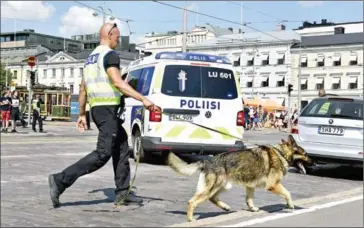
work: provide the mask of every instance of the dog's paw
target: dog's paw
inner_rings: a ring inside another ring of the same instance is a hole
[[[287,206],[288,209],[295,209],[295,207],[292,203],[288,203]]]
[[[249,207],[249,210],[253,212],[258,212],[259,210],[259,208],[254,206],[253,207]]]
[[[187,221],[189,222],[193,222],[197,220],[194,218],[188,218]]]
[[[226,211],[231,211],[231,207],[229,206],[225,206],[227,207],[221,208]]]

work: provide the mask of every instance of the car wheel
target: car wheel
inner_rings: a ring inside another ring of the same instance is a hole
[[[139,161],[141,162],[145,162],[149,159],[148,156],[149,156],[147,152],[147,155],[143,148],[141,142],[141,135],[139,130],[136,130],[133,136],[133,155],[134,161],[137,161],[138,155],[140,155],[140,157]]]

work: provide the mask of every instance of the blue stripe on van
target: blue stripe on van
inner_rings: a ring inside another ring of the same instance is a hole
[[[143,120],[143,106],[133,106],[132,108],[131,115],[131,119],[130,128],[132,131],[132,125],[135,119],[139,120],[142,124]]]

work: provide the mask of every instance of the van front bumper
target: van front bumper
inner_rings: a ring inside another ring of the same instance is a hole
[[[234,145],[205,144],[178,143],[172,142],[161,142],[161,138],[155,137],[142,137],[142,146],[144,150],[153,152],[158,151],[165,151],[163,150],[172,151],[178,153],[198,153],[202,151],[205,154],[216,154],[224,152],[246,149],[246,147],[242,141],[236,141]]]

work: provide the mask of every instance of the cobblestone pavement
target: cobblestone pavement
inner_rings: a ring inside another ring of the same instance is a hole
[[[139,195],[143,197],[145,203],[142,207],[128,206],[113,210],[114,187],[112,164],[110,162],[98,171],[80,178],[61,197],[62,207],[53,210],[50,200],[47,179],[48,174],[60,171],[94,149],[96,141],[96,131],[89,131],[84,134],[79,134],[73,126],[53,126],[45,124],[45,129],[49,133],[41,134],[1,134],[1,227],[161,227],[185,222],[187,201],[194,193],[198,176],[186,177],[178,175],[164,165],[143,164],[139,166],[135,184]],[[291,193],[294,200],[320,196],[362,187],[363,176],[350,169],[339,170],[335,169],[318,170],[314,175],[302,175],[290,171],[283,183]],[[231,205],[233,212],[245,209],[245,194],[242,188],[236,187],[220,196],[224,201]],[[262,190],[258,190],[255,196],[255,204],[264,209],[274,206],[282,206],[283,202],[280,197],[266,192]],[[206,202],[200,205],[196,210],[195,214],[200,219],[228,214],[210,203]],[[276,134],[252,132],[244,136],[252,141],[271,143],[276,142],[285,135],[281,133]],[[131,159],[131,168],[133,173],[135,164]]]

